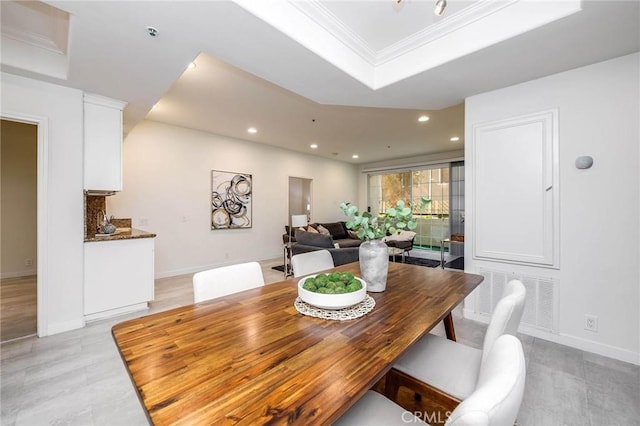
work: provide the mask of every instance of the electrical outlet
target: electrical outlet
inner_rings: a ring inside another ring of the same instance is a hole
[[[32,264],[32,259],[25,259],[24,261],[24,265],[28,267],[31,266],[32,266],[33,262]]]
[[[585,329],[590,331],[597,332],[598,330],[598,317],[594,315],[591,315],[585,314],[585,320],[584,327]]]

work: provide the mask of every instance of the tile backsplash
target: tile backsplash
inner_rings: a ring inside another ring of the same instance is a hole
[[[106,211],[106,196],[95,196],[85,195],[85,238],[95,236],[98,224],[98,215]]]
[[[93,238],[96,233],[98,225],[98,216],[101,216],[103,211],[109,214],[106,209],[106,196],[99,196],[85,195],[85,238]],[[132,222],[131,218],[114,218],[112,223],[118,228],[131,228]]]

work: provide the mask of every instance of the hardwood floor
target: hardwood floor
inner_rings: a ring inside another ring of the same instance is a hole
[[[18,338],[35,335],[37,330],[37,276],[33,276],[5,279],[0,280],[0,342],[6,342]]]
[[[43,338],[30,337],[0,344],[1,365],[0,390],[1,410],[0,425],[18,425],[73,424],[83,425],[128,426],[149,424],[111,336],[111,327],[127,319],[177,306],[192,303],[192,274],[156,280],[156,299],[147,311],[90,323],[85,328]],[[598,425],[640,426],[640,367],[529,336],[518,334],[525,350],[527,373],[524,398],[518,417],[518,425]],[[487,327],[483,324],[454,315],[457,341],[480,348]],[[433,424],[441,423],[443,419],[423,412],[423,407],[402,387],[400,397],[405,399],[408,409],[419,414]],[[282,263],[282,259],[261,262],[266,283],[282,280],[283,274],[270,268]],[[444,329],[440,324],[433,332],[444,336]]]

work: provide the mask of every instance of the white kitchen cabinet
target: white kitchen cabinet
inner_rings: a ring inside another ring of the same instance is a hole
[[[84,247],[84,313],[86,321],[148,308],[148,302],[154,300],[154,238],[138,238],[109,241],[85,242]]]
[[[123,133],[122,112],[126,103],[116,100],[95,95],[84,94],[84,189],[89,190],[112,191],[122,191],[122,151]]]

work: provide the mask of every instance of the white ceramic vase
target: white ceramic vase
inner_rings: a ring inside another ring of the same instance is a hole
[[[367,286],[367,291],[376,292],[383,292],[386,288],[389,259],[387,245],[380,240],[370,240],[362,243],[359,248],[359,258],[361,274]]]

